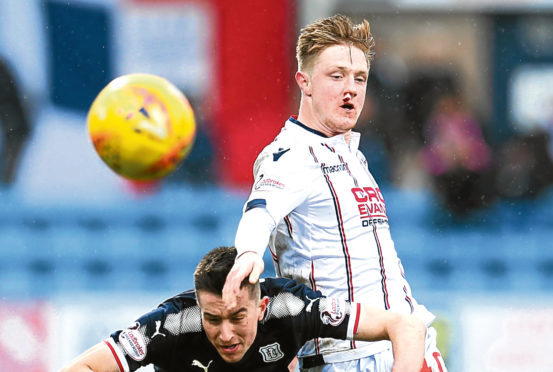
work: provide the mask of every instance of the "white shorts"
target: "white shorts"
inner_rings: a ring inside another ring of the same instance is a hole
[[[359,359],[343,362],[332,363],[319,366],[308,369],[299,369],[303,372],[342,372],[346,371],[371,372],[391,372],[393,364],[393,354],[392,349],[388,349],[376,354]],[[436,344],[436,339],[437,331],[432,327],[427,328],[427,334],[425,342],[425,363],[422,367],[421,372],[447,372],[446,366]]]

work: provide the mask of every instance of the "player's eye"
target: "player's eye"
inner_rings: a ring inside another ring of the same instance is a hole
[[[221,319],[218,318],[214,318],[206,317],[205,320],[207,323],[214,325],[220,324],[221,323]]]
[[[235,317],[233,317],[232,320],[234,323],[239,323],[245,320],[246,319],[245,315],[240,315]]]

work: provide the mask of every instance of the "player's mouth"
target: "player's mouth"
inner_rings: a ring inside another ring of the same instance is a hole
[[[219,345],[218,350],[219,354],[226,362],[231,363],[235,363],[241,360],[244,354],[243,349],[240,343],[224,345]]]
[[[340,107],[345,110],[349,112],[349,111],[353,111],[355,107],[354,106],[353,104],[349,103],[345,103],[340,106]]]
[[[228,354],[232,354],[238,351],[239,347],[239,345],[237,342],[236,344],[226,345],[220,345],[220,349],[221,349],[223,353]]]

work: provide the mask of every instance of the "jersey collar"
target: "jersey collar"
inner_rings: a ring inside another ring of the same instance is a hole
[[[332,137],[328,137],[323,133],[309,127],[302,123],[294,116],[290,116],[290,117],[285,124],[285,128],[291,131],[295,134],[297,134],[297,138],[302,138],[309,141],[315,141],[331,145],[345,144],[346,142],[343,134],[337,135]],[[360,133],[352,131],[351,130],[349,147],[352,151],[358,149],[360,138]]]

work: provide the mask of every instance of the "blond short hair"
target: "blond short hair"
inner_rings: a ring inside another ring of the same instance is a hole
[[[346,16],[339,14],[311,23],[300,31],[296,48],[296,56],[298,63],[298,70],[303,71],[310,68],[313,61],[323,50],[330,46],[337,45],[351,45],[358,48],[365,54],[368,67],[373,58],[375,42],[370,30],[370,23],[366,20],[359,24],[354,25],[350,19]]]

